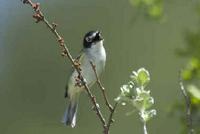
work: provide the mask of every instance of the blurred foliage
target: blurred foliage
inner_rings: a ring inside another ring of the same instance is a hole
[[[183,69],[182,76],[184,80],[187,80],[200,79],[200,28],[199,30],[195,32],[191,31],[187,31],[186,34],[185,39],[187,43],[187,44],[184,48],[180,49],[177,50],[177,54],[182,57],[188,57],[189,59],[185,66],[184,71]]]
[[[200,87],[199,89],[200,84],[198,84],[200,81],[200,29],[195,30],[197,31],[192,31],[190,30],[186,31],[185,37],[186,45],[183,47],[185,48],[177,49],[176,52],[179,56],[183,58],[187,56],[188,60],[185,65],[182,71],[181,76],[185,83],[186,83],[185,86],[188,93],[190,97],[191,101],[191,108],[192,112],[193,126],[195,130],[195,132],[199,134],[200,132]],[[180,116],[180,120],[183,126],[183,128],[182,133],[185,134],[187,128],[185,122],[186,122],[185,111],[185,103],[184,101],[182,102],[176,102],[173,106],[171,110],[171,113],[175,114],[176,112]],[[199,17],[200,15],[200,6],[198,6],[197,10],[198,12]]]
[[[163,17],[163,0],[129,0],[132,6],[137,7],[145,12],[149,17],[154,19],[159,20]]]

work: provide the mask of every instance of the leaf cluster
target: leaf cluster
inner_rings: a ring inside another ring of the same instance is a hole
[[[155,114],[156,116],[156,110],[154,109],[149,109],[153,106],[154,102],[154,98],[150,95],[150,90],[145,90],[146,86],[149,84],[150,80],[150,76],[149,72],[145,69],[143,68],[138,69],[140,70],[135,71],[134,70],[130,76],[130,81],[126,84],[122,85],[120,89],[121,91],[121,92],[117,98],[115,100],[123,105],[130,104],[138,111],[142,121],[145,122],[146,122],[151,119]]]

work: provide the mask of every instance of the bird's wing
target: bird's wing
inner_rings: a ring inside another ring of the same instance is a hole
[[[80,63],[81,63],[85,55],[83,52],[83,48],[79,53],[77,57],[74,59],[76,60]],[[66,89],[65,94],[65,98],[68,97],[68,84],[67,82],[65,89]],[[74,69],[71,71],[74,72],[76,70]]]

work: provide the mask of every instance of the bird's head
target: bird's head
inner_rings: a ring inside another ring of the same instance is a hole
[[[86,33],[84,37],[83,44],[84,48],[90,48],[94,45],[96,45],[100,43],[100,45],[103,41],[103,37],[101,35],[100,31],[91,31],[87,33]]]

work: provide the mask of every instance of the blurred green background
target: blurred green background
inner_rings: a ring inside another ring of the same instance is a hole
[[[58,29],[64,37],[73,56],[76,56],[82,47],[83,35],[90,30],[96,29],[100,29],[105,39],[105,46],[107,53],[107,60],[106,69],[102,77],[102,81],[107,90],[108,95],[111,101],[119,94],[119,87],[127,81],[131,71],[143,67],[149,70],[151,75],[151,80],[149,88],[156,101],[154,109],[157,109],[157,116],[148,123],[148,129],[150,134],[170,134],[168,133],[177,134],[181,131],[181,125],[178,117],[168,117],[168,110],[175,101],[183,101],[178,84],[178,70],[183,67],[186,60],[176,56],[175,49],[181,47],[185,44],[184,35],[185,30],[190,29],[197,29],[198,17],[195,10],[197,0],[172,0],[164,1],[164,11],[166,15],[166,21],[162,23],[148,18],[136,8],[132,6],[128,0],[58,0],[38,0],[41,4],[43,10],[49,20],[59,24]],[[22,4],[20,0],[14,1],[10,1],[0,0],[0,103],[0,134],[65,134],[93,133],[100,134],[102,131],[101,125],[96,117],[95,113],[91,110],[91,104],[88,100],[87,95],[83,93],[80,99],[77,127],[73,129],[64,126],[61,121],[65,108],[64,89],[67,79],[70,74],[71,66],[68,61],[60,56],[60,50],[58,44],[53,36],[43,24],[35,24],[31,17],[32,11],[29,7]],[[115,115],[115,122],[111,128],[111,134],[129,134],[133,133],[142,134],[142,125],[136,113],[130,116],[124,116],[131,108],[119,106]],[[92,90],[97,97],[99,103],[104,104],[99,89],[94,86]],[[102,104],[102,111],[106,114],[108,110]]]

